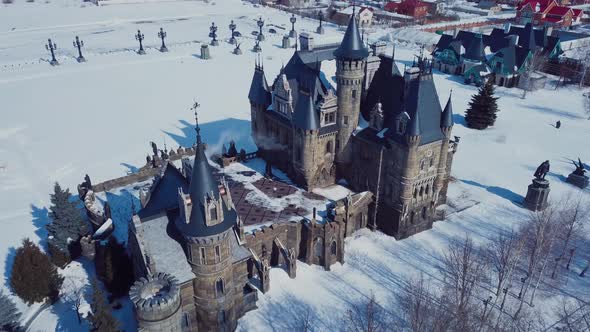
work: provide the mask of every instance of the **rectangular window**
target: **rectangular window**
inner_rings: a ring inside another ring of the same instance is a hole
[[[329,114],[325,114],[324,119],[324,121],[326,124],[330,122],[329,119]]]
[[[190,329],[190,318],[188,313],[184,313],[183,316],[183,327],[187,328],[187,330]]]
[[[201,247],[200,250],[200,258],[201,264],[206,264],[206,261],[205,248]]]
[[[349,122],[348,120],[348,116],[344,116],[343,120],[343,124],[347,126]]]
[[[215,259],[216,263],[220,262],[220,248],[219,246],[215,246]]]
[[[187,244],[186,250],[188,258],[188,259],[191,263],[193,261],[192,256],[192,246],[188,245]]]
[[[330,113],[329,115],[329,119],[330,123],[336,122],[335,121],[335,113]]]
[[[352,99],[356,99],[357,97],[357,90],[352,90]]]

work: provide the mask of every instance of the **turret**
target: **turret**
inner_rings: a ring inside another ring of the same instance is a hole
[[[257,137],[260,135],[264,136],[264,118],[262,113],[270,106],[272,101],[270,89],[266,80],[263,67],[261,63],[258,60],[255,64],[255,68],[248,96],[251,107],[251,118],[252,134],[255,141],[257,143]]]
[[[320,127],[320,118],[314,102],[313,97],[309,91],[301,89],[299,93],[293,116],[294,144],[293,153],[293,165],[298,178],[300,178],[305,185],[306,189],[309,189],[315,174],[316,165],[315,154],[314,152],[317,144],[318,136],[317,134]]]
[[[447,139],[450,137],[450,133],[452,128],[454,124],[452,106],[451,95],[452,97],[452,90],[447,102],[443,112],[441,114],[441,129],[445,135]]]
[[[195,277],[193,282],[195,305],[199,330],[234,330],[238,319],[235,311],[234,280],[232,265],[232,241],[237,245],[237,239],[234,229],[238,221],[238,217],[230,196],[226,183],[216,181],[206,156],[204,144],[201,139],[197,116],[195,111],[197,139],[195,150],[195,157],[191,172],[189,193],[179,192],[181,213],[175,224],[178,231],[183,238],[185,251]]]
[[[337,122],[340,128],[338,134],[336,144],[336,161],[343,166],[351,162],[351,147],[349,142],[352,134],[358,125],[360,112],[360,106],[366,62],[369,53],[362,40],[359,32],[356,20],[355,9],[350,19],[346,32],[340,45],[334,52],[337,64],[336,78],[338,87],[337,92],[337,101],[338,105]]]
[[[406,135],[406,139],[409,145],[416,146],[419,144],[421,134],[421,130],[419,113],[417,110],[416,112],[410,119],[410,121],[407,128]]]

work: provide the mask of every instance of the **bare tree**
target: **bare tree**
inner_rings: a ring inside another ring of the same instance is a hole
[[[570,299],[563,299],[559,306],[555,310],[559,319],[555,326],[557,328],[562,331],[574,332],[581,331],[590,331],[590,306],[580,301],[574,301]]]
[[[371,294],[370,298],[363,302],[357,305],[353,305],[347,312],[347,330],[357,332],[374,332],[385,331],[385,312],[383,309],[375,299],[374,294]]]
[[[587,202],[579,196],[575,197],[571,194],[566,196],[562,203],[560,203],[560,210],[557,216],[557,243],[553,269],[552,271],[551,278],[555,278],[559,266],[569,249],[570,255],[569,261],[571,261],[580,241],[583,237],[585,227],[590,213],[590,209]]]
[[[405,321],[404,328],[408,329],[413,332],[442,332],[449,331],[453,317],[452,313],[446,308],[445,294],[438,296],[431,291],[430,287],[421,274],[420,279],[410,280],[401,292],[397,294],[397,298],[403,317]]]
[[[518,243],[519,243],[517,234],[512,230],[508,232],[501,232],[493,239],[488,244],[484,251],[486,262],[489,264],[496,274],[497,278],[495,297],[499,297],[503,287],[508,280],[510,271],[517,261],[519,252]]]
[[[533,74],[544,66],[547,61],[547,57],[545,55],[541,54],[541,50],[536,50],[531,53],[528,63],[525,64],[525,68],[520,77],[523,83],[522,84],[523,93],[521,97],[524,100],[528,91],[532,91],[533,89],[532,80],[533,82]]]
[[[580,59],[580,67],[579,71],[580,79],[579,88],[583,88],[587,76],[589,71],[590,65],[590,47],[585,47],[578,49],[576,56]]]
[[[551,205],[544,210],[531,213],[529,218],[521,229],[521,235],[524,246],[523,254],[526,261],[526,268],[525,275],[521,280],[522,283],[519,295],[520,303],[515,315],[516,318],[522,309],[524,298],[528,290],[533,283],[534,278],[538,277],[531,296],[531,304],[533,300],[535,290],[537,289],[542,277],[555,235],[556,223],[555,210]]]
[[[442,259],[442,264],[439,268],[444,277],[452,311],[455,316],[456,328],[462,331],[467,331],[473,329],[473,311],[472,301],[474,297],[474,293],[483,276],[483,265],[477,255],[477,251],[471,238],[467,236],[462,240],[452,242],[448,248]]]
[[[83,282],[78,278],[68,278],[64,285],[62,300],[69,306],[71,310],[75,312],[79,324],[83,323],[80,311],[81,306],[84,302],[84,298],[85,286]]]

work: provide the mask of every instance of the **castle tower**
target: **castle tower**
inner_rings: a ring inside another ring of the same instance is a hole
[[[182,332],[181,321],[181,305],[180,288],[176,279],[168,274],[162,273],[158,273],[147,278],[142,278],[134,283],[130,290],[129,294],[134,306],[140,332],[157,332],[161,331]]]
[[[186,254],[195,276],[193,283],[194,295],[198,326],[198,330],[205,331],[213,330],[220,331],[233,331],[236,327],[238,315],[235,311],[235,303],[237,295],[232,266],[232,252],[231,247],[232,241],[236,241],[234,227],[237,223],[238,217],[227,188],[215,180],[206,157],[197,121],[197,137],[196,152],[192,172],[189,193],[179,192],[180,208],[180,217],[176,219],[176,227],[184,239]]]
[[[410,211],[413,209],[412,202],[414,187],[414,180],[418,167],[418,147],[420,143],[421,137],[420,117],[417,111],[409,121],[407,129],[406,128],[405,138],[407,145],[407,151],[406,158],[401,180],[401,190],[400,203],[397,208],[400,216],[399,225],[403,225],[409,222],[413,217],[414,211]]]
[[[359,32],[356,20],[356,13],[353,8],[353,13],[350,19],[346,32],[340,45],[334,52],[337,64],[336,76],[338,85],[337,92],[338,111],[337,112],[337,122],[340,128],[337,136],[336,147],[336,161],[340,164],[341,168],[351,162],[351,145],[350,140],[352,133],[358,125],[360,112],[360,105],[363,88],[363,80],[365,73],[366,60],[369,54],[368,50],[364,45]]]
[[[251,107],[251,125],[252,135],[255,143],[260,147],[259,141],[266,136],[266,131],[264,113],[271,104],[272,100],[269,86],[265,77],[263,65],[258,60],[255,64],[255,69],[248,96]]]
[[[293,169],[296,178],[305,188],[309,190],[315,185],[314,180],[316,176],[316,148],[318,145],[318,133],[320,126],[319,114],[315,106],[310,90],[302,87],[299,92],[297,104],[293,116],[293,138],[292,161]]]

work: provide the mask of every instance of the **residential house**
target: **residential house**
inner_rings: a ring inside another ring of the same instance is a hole
[[[524,0],[517,5],[516,23],[523,25],[529,23],[531,23],[536,26],[540,26],[547,25],[557,27],[569,27],[573,24],[579,24],[583,13],[581,9],[574,9],[570,7],[562,5],[555,0]]]

